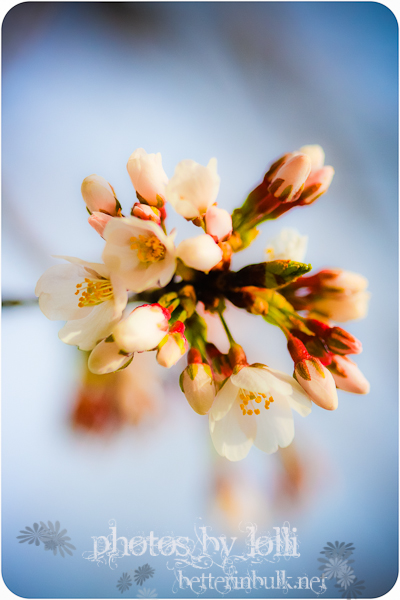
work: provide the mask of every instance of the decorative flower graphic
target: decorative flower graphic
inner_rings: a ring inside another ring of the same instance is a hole
[[[353,583],[345,590],[338,584],[334,585],[336,586],[334,587],[341,588],[342,594],[342,598],[346,598],[350,599],[353,598],[357,598],[362,595],[362,590],[365,590],[364,581],[355,579]]]
[[[341,574],[344,567],[348,565],[343,559],[335,557],[337,558],[330,559],[325,565],[324,568],[324,574],[327,579],[331,579],[333,578],[337,579]]]
[[[65,535],[67,531],[66,529],[60,531],[60,523],[56,520],[55,525],[49,520],[47,526],[44,522],[40,521],[40,528],[38,523],[34,523],[33,528],[27,527],[19,532],[24,534],[16,538],[21,540],[19,543],[27,542],[39,546],[42,542],[45,550],[51,550],[55,556],[58,550],[61,556],[65,556],[64,552],[72,556],[72,550],[77,549],[69,542],[71,538]]]
[[[352,543],[345,544],[345,542],[340,543],[337,541],[333,544],[328,542],[326,547],[320,552],[328,558],[338,558],[347,559],[352,554],[355,549]]]
[[[71,550],[76,550],[75,546],[69,543],[70,537],[65,535],[67,532],[66,528],[60,531],[60,524],[57,520],[54,526],[52,522],[48,521],[48,527],[42,522],[40,523],[43,528],[46,528],[46,532],[43,536],[43,541],[45,546],[45,550],[51,550],[55,556],[58,550],[61,556],[64,558],[64,552],[72,556]]]
[[[118,588],[121,593],[121,594],[128,590],[132,585],[132,580],[128,573],[123,573],[120,579],[119,579],[116,587]]]
[[[346,591],[348,587],[352,584],[356,577],[355,578],[354,570],[348,565],[344,565],[341,570],[341,574],[337,577],[337,581],[340,585],[342,588],[344,587]]]
[[[137,596],[139,598],[157,598],[157,594],[155,589],[145,588],[143,588],[139,590]]]
[[[17,537],[17,539],[20,539],[20,543],[28,542],[28,544],[34,544],[39,547],[41,541],[43,541],[43,537],[46,531],[47,533],[47,528],[39,527],[38,523],[34,523],[33,528],[26,526],[25,530],[19,530],[23,535]]]
[[[336,579],[335,587],[340,589],[343,598],[357,598],[362,595],[362,591],[366,588],[362,584],[365,582],[357,580],[355,573],[350,564],[354,563],[354,560],[347,560],[352,555],[355,548],[353,544],[344,542],[340,543],[337,540],[334,544],[329,541],[321,552],[324,558],[317,558],[321,564],[319,569],[323,571],[322,579]]]
[[[145,581],[149,578],[153,577],[155,572],[155,571],[147,562],[146,564],[141,567],[140,567],[134,571],[134,579],[137,585],[138,585],[142,586]]]

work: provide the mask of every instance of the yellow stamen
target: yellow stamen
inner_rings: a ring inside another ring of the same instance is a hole
[[[140,235],[137,237],[130,238],[131,246],[129,247],[133,250],[137,250],[137,255],[140,262],[145,263],[153,263],[165,259],[166,248],[155,234],[150,235]]]
[[[259,415],[261,412],[259,408],[254,408],[253,402],[260,404],[264,399],[264,407],[267,411],[270,407],[270,403],[274,401],[273,397],[270,395],[268,400],[266,394],[260,392],[256,392],[250,391],[240,388],[239,393],[239,397],[241,401],[240,406],[243,415],[253,415],[251,414]]]
[[[106,279],[101,279],[93,281],[87,278],[85,278],[84,282],[76,285],[77,290],[74,295],[82,294],[79,298],[78,307],[94,306],[100,304],[113,298],[113,289],[110,280]],[[85,282],[86,286],[82,287]]]

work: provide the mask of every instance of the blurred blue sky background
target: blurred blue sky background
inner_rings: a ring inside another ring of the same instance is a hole
[[[91,536],[108,534],[108,519],[116,518],[122,536],[153,530],[160,534],[191,535],[198,516],[219,534],[231,535],[223,516],[215,511],[214,473],[226,471],[232,481],[245,481],[249,492],[236,523],[256,519],[261,532],[288,521],[298,529],[301,557],[286,567],[296,574],[318,575],[318,554],[329,540],[355,543],[354,570],[366,583],[365,596],[374,597],[390,589],[397,575],[397,24],[388,8],[374,2],[60,3],[22,3],[9,12],[3,24],[3,264],[3,298],[32,298],[36,281],[58,253],[99,261],[104,242],[88,225],[79,186],[84,177],[95,172],[110,181],[127,213],[135,195],[124,165],[136,147],[162,153],[165,171],[171,176],[178,161],[189,157],[203,164],[215,155],[221,180],[219,204],[232,211],[262,177],[268,164],[282,153],[319,142],[336,172],[330,191],[309,209],[295,210],[278,221],[264,226],[252,248],[235,258],[234,267],[262,259],[266,241],[286,225],[309,235],[308,261],[316,268],[334,266],[365,274],[372,293],[369,317],[347,328],[365,344],[358,364],[371,382],[371,393],[363,398],[339,392],[339,408],[333,415],[316,408],[306,420],[296,419],[296,449],[309,470],[306,489],[296,501],[276,499],[280,467],[278,455],[267,456],[253,449],[245,463],[230,466],[214,459],[205,420],[192,413],[177,385],[181,362],[168,373],[157,371],[165,380],[165,415],[153,426],[126,430],[112,439],[91,439],[68,428],[68,417],[79,380],[79,352],[56,338],[61,324],[47,321],[37,307],[6,309],[3,314],[3,577],[14,593],[29,597],[113,597],[125,563],[115,572],[82,560],[82,552],[91,548]],[[232,330],[252,360],[289,372],[292,368],[281,333],[245,314],[239,319],[232,313]],[[66,527],[78,551],[66,559],[16,541],[19,530],[35,521],[51,519]],[[160,596],[170,596],[174,576],[161,564],[151,584]],[[178,227],[178,241],[193,229],[172,213],[168,224]],[[338,591],[328,582],[328,597],[341,597]]]

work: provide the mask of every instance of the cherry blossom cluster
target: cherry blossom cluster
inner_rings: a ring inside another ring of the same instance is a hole
[[[369,392],[369,384],[349,355],[361,353],[361,343],[336,323],[366,316],[369,296],[366,279],[360,275],[337,269],[326,269],[310,275],[311,265],[303,262],[308,238],[291,229],[285,229],[266,246],[264,260],[235,271],[231,269],[232,254],[246,249],[259,233],[258,226],[265,221],[276,219],[294,207],[310,205],[329,188],[334,172],[332,166],[324,166],[324,152],[319,145],[311,145],[281,156],[267,171],[262,181],[231,215],[216,203],[220,185],[215,158],[204,167],[192,160],[181,160],[170,180],[164,171],[160,154],[149,154],[139,147],[128,159],[127,169],[137,196],[129,216],[125,215],[113,187],[102,176],[92,175],[83,180],[81,192],[89,214],[89,223],[105,241],[101,263],[92,263],[77,258],[60,256],[65,262],[51,267],[40,277],[35,290],[41,310],[49,319],[67,321],[58,334],[62,341],[89,352],[88,367],[93,374],[109,374],[128,367],[137,353],[156,351],[156,361],[169,369],[186,354],[188,364],[180,376],[180,386],[193,410],[200,415],[208,415],[211,438],[218,453],[233,461],[244,459],[253,445],[269,454],[289,445],[295,436],[292,410],[306,417],[313,403],[326,410],[335,410],[338,405],[337,389],[362,394]],[[259,316],[283,332],[295,368],[292,376],[262,364],[248,364],[244,350],[234,340],[224,315],[227,303]],[[167,230],[167,212],[169,207],[197,227],[200,233],[175,244],[176,232]],[[230,348],[226,355],[208,340],[207,317],[209,313],[218,315],[226,333]],[[132,310],[126,308],[131,301],[137,305]]]

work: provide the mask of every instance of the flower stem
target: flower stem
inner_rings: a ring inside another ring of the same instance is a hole
[[[232,335],[224,318],[222,314],[223,313],[218,313],[222,324],[223,326],[229,341],[231,347],[236,344],[235,340],[234,340]]]

